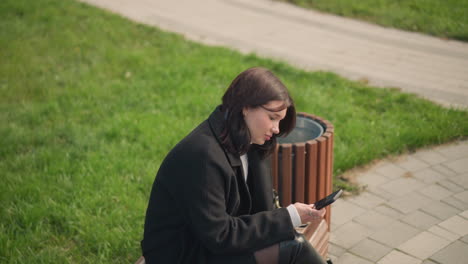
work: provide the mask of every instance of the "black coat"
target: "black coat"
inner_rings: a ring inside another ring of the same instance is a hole
[[[220,143],[223,120],[223,115],[218,107],[209,117],[171,150],[161,165],[153,185],[146,215],[144,237],[141,244],[144,256],[149,253],[160,263],[206,263],[209,258],[218,255],[238,255],[251,254],[255,251],[276,243],[294,238],[294,229],[288,212],[285,208],[273,209],[272,183],[268,161],[260,158],[253,144],[248,154],[249,162],[248,183],[245,183],[240,157],[227,151]]]

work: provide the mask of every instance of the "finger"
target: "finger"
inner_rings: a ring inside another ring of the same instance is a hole
[[[320,213],[322,217],[324,217],[326,213],[326,209],[324,208],[320,210]]]
[[[313,212],[309,212],[309,219],[312,219],[310,220],[315,221],[323,218],[323,217]]]
[[[321,218],[320,214],[318,214],[316,210],[312,210],[307,213],[309,217],[311,217],[313,219],[317,218]]]

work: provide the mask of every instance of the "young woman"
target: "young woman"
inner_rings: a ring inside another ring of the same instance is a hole
[[[171,150],[161,165],[153,185],[146,215],[144,238],[141,244],[146,263],[326,263],[305,239],[295,231],[295,227],[307,222],[320,221],[325,214],[325,210],[315,210],[312,205],[296,203],[285,208],[274,208],[270,167],[268,160],[276,145],[276,137],[288,134],[295,126],[295,107],[286,87],[274,74],[263,68],[250,68],[235,78],[223,96],[221,105],[217,107],[211,115]]]

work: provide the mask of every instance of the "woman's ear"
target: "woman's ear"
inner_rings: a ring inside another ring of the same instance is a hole
[[[249,111],[248,107],[244,107],[242,110],[243,116],[246,117],[246,115],[247,115]]]

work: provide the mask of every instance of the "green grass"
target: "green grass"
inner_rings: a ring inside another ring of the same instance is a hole
[[[303,7],[310,8],[343,16],[355,18],[382,25],[382,26],[398,28],[404,30],[421,32],[443,38],[450,38],[468,42],[468,0],[278,0],[296,4]]]
[[[187,41],[179,36],[134,23],[112,14],[71,0],[2,0],[0,4],[0,135],[0,263],[132,263],[140,255],[139,242],[142,236],[144,215],[152,182],[159,165],[169,149],[212,111],[232,79],[241,71],[252,66],[263,66],[271,69],[287,84],[296,101],[298,110],[312,113],[330,120],[335,126],[335,175],[378,158],[468,136],[468,112],[442,108],[422,99],[390,89],[376,89],[323,72],[310,73],[296,69],[285,64],[251,55],[246,56],[224,48],[208,47]],[[337,179],[336,185],[347,184]]]

